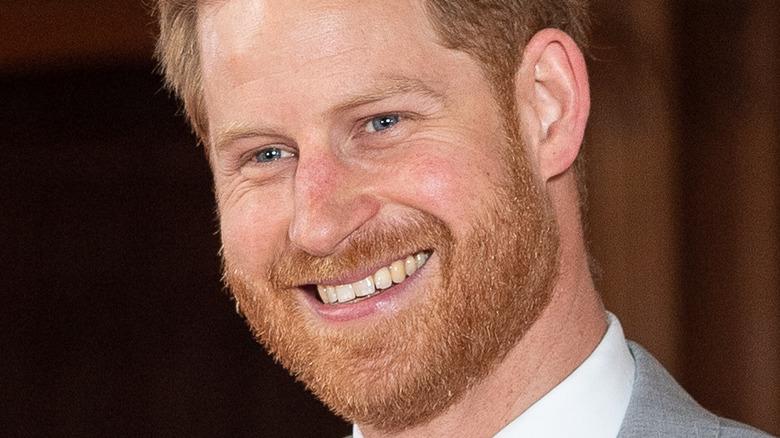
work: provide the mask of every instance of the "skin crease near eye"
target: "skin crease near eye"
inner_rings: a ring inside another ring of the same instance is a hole
[[[390,115],[374,116],[365,126],[365,131],[371,133],[379,133],[392,128],[402,121],[402,117],[395,114]],[[280,148],[273,147],[271,148],[265,148],[258,152],[253,157],[255,162],[260,163],[268,163],[285,158],[293,157],[295,155]]]

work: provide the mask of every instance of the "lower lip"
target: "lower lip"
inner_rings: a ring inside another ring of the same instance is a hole
[[[404,306],[404,297],[410,288],[414,286],[418,281],[421,273],[425,271],[431,260],[430,258],[425,265],[403,281],[381,292],[357,302],[337,305],[325,304],[310,293],[301,291],[300,293],[317,316],[328,323],[347,323],[374,315],[386,315],[394,313]]]

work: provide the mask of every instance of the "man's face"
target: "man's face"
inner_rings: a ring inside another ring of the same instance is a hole
[[[220,215],[226,278],[257,336],[276,357],[328,405],[347,419],[389,430],[417,424],[439,414],[479,381],[533,323],[547,302],[557,266],[557,236],[518,138],[507,138],[503,116],[477,63],[464,53],[441,48],[417,2],[347,1],[275,2],[232,0],[201,5],[199,27],[210,149]]]

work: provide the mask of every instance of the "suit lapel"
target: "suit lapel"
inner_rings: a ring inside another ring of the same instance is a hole
[[[656,360],[645,350],[637,344],[629,341],[629,348],[635,360],[636,368],[635,380],[631,399],[618,438],[646,437],[679,437],[716,438],[719,433],[719,423],[717,417],[703,408],[691,398]]]

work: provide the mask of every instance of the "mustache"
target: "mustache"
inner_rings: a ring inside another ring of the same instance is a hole
[[[279,251],[269,267],[268,280],[272,288],[280,290],[318,283],[347,276],[366,268],[373,268],[381,264],[425,250],[434,250],[442,254],[441,260],[449,260],[448,254],[453,243],[453,234],[443,222],[434,216],[423,212],[417,212],[409,217],[397,218],[386,224],[357,230],[350,235],[345,248],[332,255],[324,256],[314,256],[297,247],[290,247]]]

